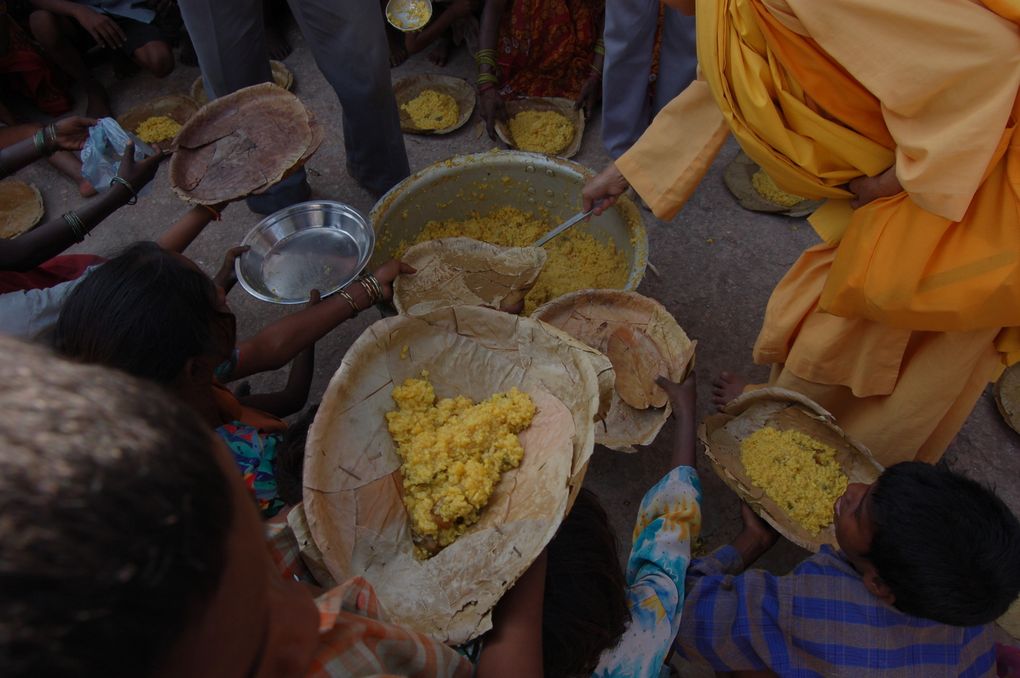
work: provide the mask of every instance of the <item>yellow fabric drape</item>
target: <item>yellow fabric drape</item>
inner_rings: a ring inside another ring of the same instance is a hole
[[[773,384],[796,388],[830,408],[850,433],[870,445],[883,464],[907,458],[937,459],[967,416],[985,384],[1002,370],[993,343],[1011,360],[1020,358],[1020,330],[1001,328],[1020,324],[1020,220],[1017,216],[1018,161],[1012,139],[1013,112],[1020,75],[1019,0],[825,0],[698,0],[698,51],[705,83],[742,148],[786,190],[811,198],[830,198],[810,221],[827,243],[806,252],[774,291],[755,350],[755,362],[774,364]],[[668,187],[690,172],[672,159],[685,147],[704,148],[705,144],[688,136],[683,112],[666,107],[635,146],[616,164],[660,218],[675,212]],[[878,174],[894,164],[906,192],[852,211],[843,185],[854,177]]]

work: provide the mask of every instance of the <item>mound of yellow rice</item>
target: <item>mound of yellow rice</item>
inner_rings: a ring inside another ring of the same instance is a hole
[[[612,244],[602,244],[590,234],[575,228],[559,236],[543,247],[549,257],[533,288],[526,296],[524,313],[529,314],[547,301],[572,291],[589,288],[624,288],[629,274],[627,256]],[[395,254],[399,258],[410,245],[434,239],[462,236],[506,247],[527,247],[556,224],[506,205],[486,215],[478,214],[464,220],[429,221],[413,243],[403,243]]]
[[[833,448],[799,431],[791,430],[780,431],[771,427],[764,427],[741,441],[741,460],[747,474],[753,483],[762,489],[794,520],[812,534],[816,533],[833,522],[833,503],[846,491],[848,479],[840,467]]]
[[[168,116],[153,116],[146,119],[139,124],[135,131],[138,137],[143,141],[147,143],[156,143],[173,139],[180,131],[182,126],[172,118]]]
[[[751,182],[755,191],[765,200],[781,207],[792,207],[803,201],[804,198],[784,191],[778,187],[770,176],[763,170],[759,170],[752,175]]]
[[[418,558],[428,558],[454,541],[479,519],[503,473],[520,465],[524,451],[517,434],[529,427],[537,411],[530,396],[516,389],[496,394],[477,404],[462,396],[437,400],[426,371],[420,379],[408,379],[391,394],[398,408],[386,414],[388,427],[402,462],[401,469],[404,491],[404,502],[409,514]]]
[[[440,130],[453,126],[459,119],[459,109],[455,100],[447,94],[429,89],[425,89],[412,99],[401,105],[401,109],[409,115],[416,128],[423,130]]]
[[[514,115],[509,122],[509,127],[514,144],[521,150],[552,154],[562,152],[574,139],[574,126],[571,120],[560,113],[553,111],[525,110]]]

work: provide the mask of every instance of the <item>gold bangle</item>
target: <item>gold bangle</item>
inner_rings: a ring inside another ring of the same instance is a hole
[[[359,313],[361,309],[359,309],[353,298],[345,289],[341,289],[338,293],[340,297],[344,299],[351,306],[353,314],[352,317],[356,317]]]
[[[495,74],[489,73],[480,73],[476,79],[476,84],[480,85],[487,84],[498,84],[498,79]]]

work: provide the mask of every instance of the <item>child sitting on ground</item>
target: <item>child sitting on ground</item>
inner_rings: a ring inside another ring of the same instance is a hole
[[[743,506],[744,529],[733,543],[691,564],[686,579],[687,596],[676,644],[683,656],[704,660],[717,671],[755,671],[782,676],[984,676],[995,674],[994,622],[1020,594],[1020,522],[993,492],[951,471],[916,461],[892,465],[872,485],[852,484],[834,506],[835,529],[840,551],[825,546],[784,577],[759,570],[744,570],[775,543],[778,535],[747,506]]]
[[[226,303],[224,285],[218,285],[187,258],[148,242],[139,242],[99,267],[71,293],[64,305],[56,328],[56,346],[66,355],[81,361],[108,365],[167,386],[199,413],[203,420],[225,440],[267,517],[275,515],[288,500],[280,495],[277,482],[278,455],[287,426],[282,419],[301,410],[305,404],[313,372],[312,351],[317,340],[356,313],[392,296],[392,282],[398,273],[414,271],[396,260],[380,266],[373,277],[363,278],[332,297],[271,324],[249,340],[236,342],[235,319]],[[223,384],[246,376],[282,368],[300,355],[285,389],[277,393],[236,398]],[[283,467],[296,470],[297,460],[285,460]],[[302,445],[284,445],[300,454]],[[232,271],[230,256],[223,271]]]
[[[30,0],[36,10],[29,17],[30,30],[52,61],[84,88],[88,99],[86,110],[89,117],[108,117],[113,115],[108,93],[86,64],[82,53],[93,47],[111,50],[129,59],[156,77],[163,78],[170,74],[174,67],[174,57],[167,38],[155,24],[156,11],[143,2],[112,2],[108,0]]]

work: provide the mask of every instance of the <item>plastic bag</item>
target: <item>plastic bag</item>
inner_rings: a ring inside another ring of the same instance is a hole
[[[117,175],[128,141],[133,141],[135,145],[134,160],[138,162],[155,154],[155,150],[133,134],[126,131],[112,118],[102,118],[90,129],[89,137],[81,151],[82,176],[100,192],[108,190],[112,178]]]

